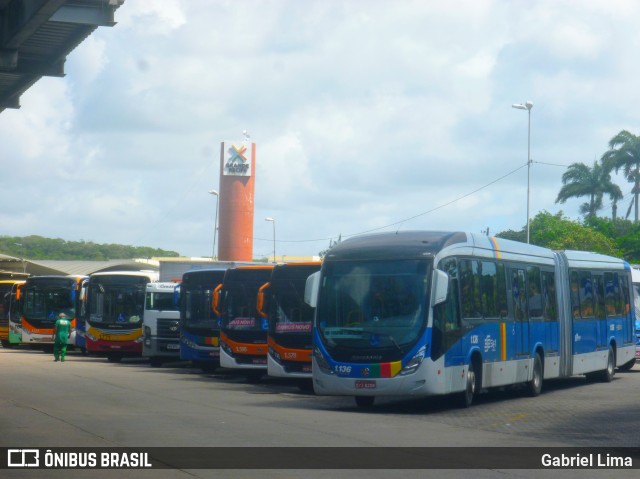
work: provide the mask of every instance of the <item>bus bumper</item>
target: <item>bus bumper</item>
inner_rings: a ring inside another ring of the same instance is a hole
[[[294,372],[289,370],[286,366],[279,363],[269,354],[267,356],[267,372],[269,376],[278,377],[300,378],[309,379],[312,377],[311,368],[311,363],[300,363],[301,370],[308,369],[308,371],[299,371]]]

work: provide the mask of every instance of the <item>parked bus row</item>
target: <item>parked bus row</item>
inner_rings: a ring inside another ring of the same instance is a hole
[[[196,270],[185,273],[180,283],[158,282],[157,272],[103,272],[85,276],[35,276],[23,281],[11,282],[5,296],[8,330],[2,340],[5,347],[21,344],[51,349],[55,320],[63,312],[71,321],[73,330],[68,343],[89,354],[104,356],[111,362],[118,362],[125,357],[143,356],[149,358],[152,366],[159,366],[165,361],[188,360],[208,372],[220,367],[243,370],[248,378],[257,379],[264,374],[311,378],[311,338],[313,310],[303,302],[305,282],[308,276],[320,268],[320,262],[275,265],[249,265],[225,269]]]
[[[171,360],[187,360],[208,373],[220,367],[237,370],[252,380],[264,375],[311,379],[317,394],[354,396],[358,407],[371,407],[378,396],[406,396],[455,395],[465,408],[485,389],[520,384],[532,396],[539,395],[545,380],[585,374],[591,380],[611,381],[616,370],[630,369],[640,355],[640,271],[620,259],[588,252],[551,250],[527,244],[470,233],[400,232],[354,237],[333,247],[321,263],[257,264],[186,272],[179,283],[159,283],[153,273],[97,273],[86,278],[66,278],[66,285],[41,278],[36,289],[33,277],[13,284],[4,299],[9,322],[8,343],[15,342],[14,328],[21,331],[20,343],[47,342],[47,328],[58,311],[75,317],[75,345],[89,353],[105,355],[114,363],[127,355],[143,355],[155,366]],[[54,291],[35,305],[36,290],[44,292],[46,283]],[[11,301],[18,301],[20,314],[11,314]]]

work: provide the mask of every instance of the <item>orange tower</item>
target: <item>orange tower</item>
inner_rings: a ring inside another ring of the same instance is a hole
[[[219,212],[219,231],[218,259],[222,261],[252,261],[253,251],[254,192],[255,178],[255,156],[256,144],[245,141],[237,143],[225,141],[221,144]]]

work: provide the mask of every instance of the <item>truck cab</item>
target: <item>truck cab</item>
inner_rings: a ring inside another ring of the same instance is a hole
[[[180,360],[180,317],[179,306],[174,293],[178,284],[174,282],[153,282],[146,285],[145,307],[143,314],[143,357],[150,358],[150,364],[155,367],[161,366],[164,362]]]

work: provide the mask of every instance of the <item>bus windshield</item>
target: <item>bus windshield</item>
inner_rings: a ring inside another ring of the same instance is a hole
[[[181,293],[184,297],[184,321],[183,325],[186,329],[191,330],[201,329],[208,331],[219,330],[218,322],[212,308],[213,287],[201,285],[197,285],[193,286],[183,283]]]
[[[221,323],[223,329],[245,331],[259,331],[266,330],[267,320],[258,316],[256,309],[256,288],[247,288],[245,284],[235,282],[231,285],[225,285]]]
[[[349,357],[356,362],[359,353],[366,362],[369,357],[361,354],[365,352],[385,353],[386,357],[398,358],[405,354],[418,340],[426,325],[427,315],[426,295],[429,273],[433,264],[425,260],[363,261],[336,261],[325,265],[317,311],[317,327],[323,342],[330,354],[336,357]]]
[[[269,316],[272,320],[270,323],[270,334],[291,333],[311,333],[314,310],[304,302],[304,283],[298,284],[290,280],[284,280],[282,281],[272,281],[270,288]]]
[[[66,288],[58,286],[53,286],[49,287],[43,286],[31,288],[27,288],[23,291],[24,295],[22,315],[29,321],[37,321],[42,324],[54,324],[59,314],[63,313],[69,318],[75,317],[75,309],[71,291],[72,284]]]
[[[90,285],[89,292],[89,323],[96,325],[108,325],[135,326],[141,323],[144,300],[146,280],[142,278],[131,278],[131,281],[124,280],[120,282],[97,282]]]

